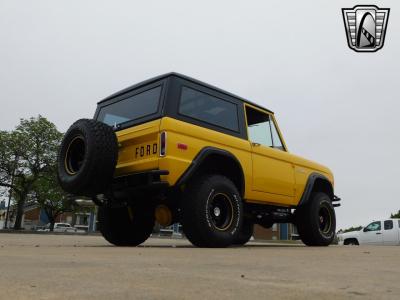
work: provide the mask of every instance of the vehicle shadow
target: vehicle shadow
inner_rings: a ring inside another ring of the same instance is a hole
[[[79,245],[74,247],[97,248],[138,248],[142,249],[146,248],[171,249],[177,248],[182,249],[188,248],[193,249],[235,249],[258,248],[302,248],[306,246],[299,244],[250,244],[242,246],[232,246],[225,248],[201,248],[188,244],[183,245],[169,244],[153,244],[151,245],[140,245],[135,247],[133,246],[125,246],[103,245]]]

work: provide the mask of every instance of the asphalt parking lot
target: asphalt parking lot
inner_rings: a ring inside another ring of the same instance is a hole
[[[400,299],[400,247],[348,247],[332,246],[325,248],[312,248],[299,245],[289,245],[258,243],[251,243],[244,247],[221,249],[204,249],[194,248],[186,240],[159,239],[151,238],[142,246],[135,248],[120,248],[112,246],[99,236],[57,235],[40,234],[0,234],[0,299],[261,299],[359,299]]]

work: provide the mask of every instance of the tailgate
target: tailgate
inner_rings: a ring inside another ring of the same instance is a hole
[[[161,120],[159,119],[125,129],[117,132],[119,147],[119,152],[118,163],[116,169],[116,176],[119,176],[137,172],[159,168],[159,133]]]

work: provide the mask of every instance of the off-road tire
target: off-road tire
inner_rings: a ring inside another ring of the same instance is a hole
[[[238,245],[245,245],[251,238],[253,234],[254,228],[254,223],[244,218],[243,220],[241,230],[240,228],[239,233],[236,238],[233,244]]]
[[[331,200],[327,194],[320,192],[311,194],[310,199],[306,205],[297,209],[295,213],[296,224],[299,235],[304,244],[311,246],[327,246],[332,243],[335,236],[336,224],[335,212]],[[321,214],[327,215],[321,219]]]
[[[236,239],[242,222],[242,201],[236,186],[227,177],[219,175],[201,175],[203,176],[189,182],[185,190],[181,205],[181,211],[183,230],[190,242],[194,245],[200,247],[226,247],[232,245]],[[219,209],[222,214],[216,216]]]
[[[118,144],[116,135],[111,127],[103,123],[90,119],[80,119],[73,124],[65,134],[59,149],[57,167],[59,183],[66,192],[76,195],[92,197],[105,191],[112,181],[118,156]]]
[[[150,206],[122,207],[114,208],[106,206],[102,206],[98,208],[98,226],[100,231],[105,239],[112,244],[118,246],[137,246],[146,241],[151,234],[155,223],[154,212],[154,207],[149,205]]]

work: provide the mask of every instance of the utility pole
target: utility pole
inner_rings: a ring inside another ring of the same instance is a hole
[[[7,207],[5,223],[5,229],[8,229],[8,224],[9,214],[10,206],[12,195],[12,188],[10,188],[9,191],[8,203]],[[11,180],[11,185],[13,185],[14,179],[14,172],[13,172]]]
[[[5,229],[8,229],[8,225],[9,213],[11,201],[12,195],[12,188],[10,188],[9,191],[8,203],[7,207],[6,216],[5,225]],[[11,186],[13,186],[14,182],[14,180],[17,164],[19,157],[17,156],[15,156],[15,160],[14,167],[11,179]]]

